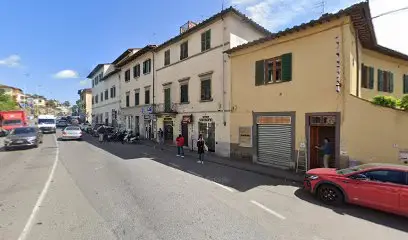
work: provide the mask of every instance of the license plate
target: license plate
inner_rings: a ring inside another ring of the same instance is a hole
[[[21,140],[16,141],[17,144],[20,144],[24,142]]]

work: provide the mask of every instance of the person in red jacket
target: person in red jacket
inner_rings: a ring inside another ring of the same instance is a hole
[[[180,134],[176,139],[178,152],[177,156],[180,156],[180,154],[183,159],[184,157],[184,148],[183,150],[184,142],[184,137]]]

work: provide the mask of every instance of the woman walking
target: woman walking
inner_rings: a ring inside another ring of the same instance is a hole
[[[206,147],[202,134],[200,134],[197,143],[198,152],[199,156],[199,160],[196,162],[199,163],[204,164],[204,153],[207,147]]]

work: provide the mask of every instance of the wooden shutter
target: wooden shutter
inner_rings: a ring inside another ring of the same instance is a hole
[[[367,75],[366,66],[363,64],[361,64],[361,87],[363,88],[365,88],[369,87],[367,85],[366,78],[367,80]]]
[[[265,62],[264,60],[260,60],[255,63],[255,84],[256,86],[263,85],[265,82],[265,73],[264,68]]]
[[[211,30],[208,30],[206,34],[206,48],[207,50],[211,48]]]
[[[373,67],[369,67],[369,89],[374,89],[374,69]]]
[[[378,70],[378,91],[383,91],[384,82],[383,79],[384,81],[383,75],[383,71],[379,69]]]
[[[393,74],[392,72],[388,72],[388,83],[389,81],[388,86],[388,92],[392,93],[394,91],[394,87]]]
[[[282,81],[291,81],[292,79],[292,53],[289,53],[282,55]]]

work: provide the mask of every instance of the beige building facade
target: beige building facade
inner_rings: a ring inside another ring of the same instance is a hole
[[[231,155],[250,159],[257,163],[284,169],[310,169],[322,166],[322,153],[315,147],[323,144],[324,137],[331,141],[331,167],[344,167],[355,161],[363,163],[380,162],[404,164],[403,156],[408,148],[408,137],[401,133],[408,129],[408,112],[375,105],[369,101],[376,95],[389,95],[401,97],[405,94],[404,87],[408,70],[408,56],[378,45],[372,25],[368,3],[364,2],[352,6],[335,14],[325,15],[318,19],[236,48],[228,51],[231,61]]]

